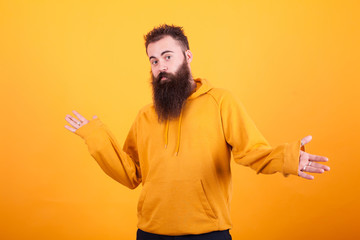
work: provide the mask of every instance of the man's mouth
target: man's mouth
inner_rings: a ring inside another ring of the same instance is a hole
[[[163,83],[169,81],[170,81],[171,77],[172,76],[169,76],[165,73],[160,73],[157,78],[159,83]]]
[[[159,78],[159,82],[162,83],[164,83],[168,81],[171,81],[169,80],[171,79],[166,76],[162,76]]]

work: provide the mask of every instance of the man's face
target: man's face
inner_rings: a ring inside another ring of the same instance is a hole
[[[190,81],[192,78],[189,66],[189,61],[187,61],[188,57],[183,53],[179,44],[170,37],[167,37],[148,45],[148,50],[149,58],[152,65],[152,77],[153,97],[155,109],[156,112],[160,121],[177,118],[180,114],[184,103],[192,91],[192,85]],[[189,50],[189,52],[191,61],[191,53]]]
[[[161,72],[165,72],[175,74],[176,72],[183,63],[185,59],[190,69],[190,63],[192,59],[191,51],[187,50],[184,55],[184,53],[182,48],[179,42],[175,40],[170,36],[166,36],[161,39],[148,45],[147,52],[150,61],[152,74],[156,78]],[[166,77],[162,77],[161,81],[169,80]]]

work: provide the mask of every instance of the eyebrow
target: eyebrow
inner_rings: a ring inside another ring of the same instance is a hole
[[[173,53],[175,53],[173,51],[167,50],[163,52],[162,51],[161,56],[165,54],[170,52]],[[148,58],[150,59],[148,60],[152,60],[151,59],[156,57],[152,56]]]

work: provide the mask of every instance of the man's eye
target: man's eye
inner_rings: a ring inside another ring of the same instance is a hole
[[[155,65],[156,65],[158,61],[153,61],[152,64]]]
[[[166,58],[167,60],[171,58],[171,56],[166,56]]]

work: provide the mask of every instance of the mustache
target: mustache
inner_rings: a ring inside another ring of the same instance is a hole
[[[161,80],[164,76],[165,77],[169,79],[171,79],[175,77],[175,75],[170,73],[164,72],[160,72],[156,78],[154,79],[156,83],[157,83],[161,84]]]

